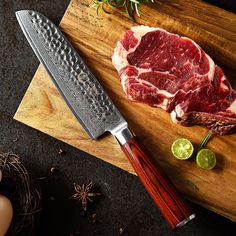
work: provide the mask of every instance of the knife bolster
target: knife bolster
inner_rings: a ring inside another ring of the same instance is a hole
[[[120,125],[115,129],[111,131],[112,134],[117,140],[121,146],[128,142],[130,139],[134,138],[134,134],[132,132],[128,127],[127,124],[122,124],[124,125]]]

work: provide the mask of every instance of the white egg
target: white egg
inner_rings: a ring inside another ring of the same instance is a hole
[[[2,195],[0,195],[0,236],[4,236],[6,233],[9,227],[12,220],[13,214],[13,210],[12,205],[9,199]]]

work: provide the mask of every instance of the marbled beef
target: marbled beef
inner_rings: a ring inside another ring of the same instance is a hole
[[[123,38],[119,41],[112,57],[112,61],[119,74],[122,86],[126,94],[131,101],[136,101],[145,103],[155,107],[159,107],[171,113],[172,122],[188,125],[200,124],[205,126],[220,134],[224,134],[231,133],[236,131],[236,93],[232,88],[229,82],[222,71],[204,51],[191,39],[170,33],[163,29],[144,26],[136,26],[125,32]]]

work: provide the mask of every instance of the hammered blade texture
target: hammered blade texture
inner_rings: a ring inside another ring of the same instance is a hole
[[[103,133],[112,129],[121,122],[125,122],[123,118],[95,77],[69,42],[55,25],[51,21],[41,14],[33,11],[22,11],[22,13],[27,14],[31,27],[31,31],[26,29],[24,33],[29,34],[28,36],[33,42],[30,43],[36,53],[40,60],[44,65],[51,76],[54,82],[75,115],[87,131],[91,138],[95,138]],[[34,41],[34,37],[38,37],[39,38]]]

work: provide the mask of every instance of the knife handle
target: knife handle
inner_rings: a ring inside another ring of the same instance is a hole
[[[122,149],[128,158],[141,181],[152,198],[157,206],[160,210],[165,218],[172,228],[180,227],[182,226],[195,217],[195,215],[190,210],[175,188],[168,179],[163,173],[151,160],[145,153],[140,146],[137,141],[135,137],[129,139],[126,143],[122,145]]]

